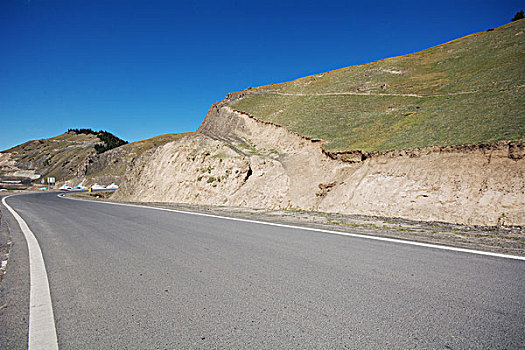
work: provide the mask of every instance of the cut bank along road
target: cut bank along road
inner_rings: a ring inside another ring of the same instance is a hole
[[[519,348],[525,346],[525,262],[521,261],[334,235],[310,231],[143,208],[62,199],[53,194],[34,194],[7,198],[7,203],[18,212],[38,239],[46,265],[60,349],[97,348],[114,349],[215,348],[439,348]],[[24,257],[24,239],[12,216],[3,210],[4,217],[9,220],[14,244],[5,284],[8,306],[0,311],[0,328],[4,327],[0,345],[27,343],[27,332],[14,307],[27,302],[28,291],[24,282],[29,272]]]

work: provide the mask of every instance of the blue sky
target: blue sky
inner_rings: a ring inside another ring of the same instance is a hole
[[[469,34],[508,23],[515,13],[525,5],[522,1],[491,0],[487,1],[284,1],[259,1],[59,0],[1,0],[0,5],[0,150],[34,139],[56,136],[71,128],[105,129],[131,142],[165,133],[192,131],[199,126],[211,104],[223,98],[227,93],[248,87],[291,80],[303,76],[417,51]]]

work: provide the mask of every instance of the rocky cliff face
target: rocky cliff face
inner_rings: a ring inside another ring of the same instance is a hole
[[[224,102],[213,105],[197,133],[153,150],[134,161],[121,187],[114,196],[123,200],[239,206],[275,209],[296,209],[405,218],[409,219],[485,225],[525,225],[525,164],[523,143],[502,142],[484,145],[449,147],[434,147],[388,152],[334,154],[324,151],[321,141],[306,138],[275,124],[260,121],[246,114],[233,110]]]

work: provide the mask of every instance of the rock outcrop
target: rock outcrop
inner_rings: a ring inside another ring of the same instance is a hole
[[[478,225],[525,225],[525,169],[524,148],[523,142],[502,142],[480,145],[445,147],[433,147],[387,152],[352,152],[335,154],[323,150],[322,141],[309,139],[275,124],[261,121],[245,113],[236,111],[228,106],[228,101],[239,96],[229,96],[226,100],[212,106],[197,133],[167,144],[149,152],[136,159],[128,169],[126,179],[113,197],[121,200],[239,206],[274,209],[295,209],[404,218],[416,220],[447,222]]]

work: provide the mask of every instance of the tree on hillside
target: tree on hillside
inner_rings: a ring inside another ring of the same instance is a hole
[[[514,21],[519,20],[525,18],[524,14],[524,10],[520,10],[522,11],[518,11],[512,19],[511,21]]]

